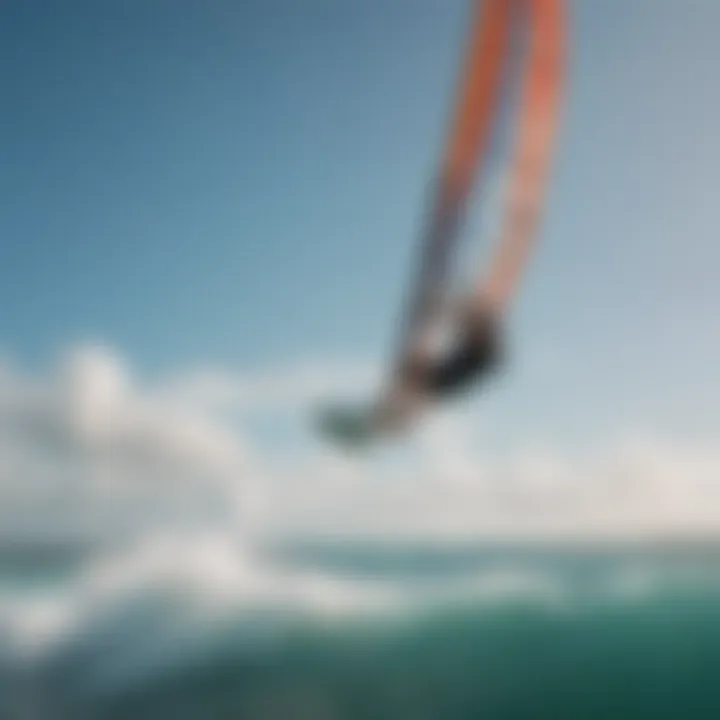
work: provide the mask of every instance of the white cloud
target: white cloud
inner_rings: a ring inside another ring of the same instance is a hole
[[[205,508],[239,498],[247,482],[249,458],[241,438],[233,429],[198,411],[190,412],[154,395],[151,389],[139,387],[120,358],[102,347],[82,347],[65,356],[48,377],[34,378],[5,366],[0,386],[0,511],[5,527],[27,525],[29,531],[45,524],[54,525],[69,521],[98,526],[121,519],[137,521],[147,515],[185,512],[194,502]]]
[[[267,479],[273,496],[275,530],[292,527],[299,533],[401,536],[458,539],[478,537],[510,538],[637,539],[710,537],[720,534],[720,446],[712,440],[689,442],[626,437],[606,447],[583,452],[567,448],[525,443],[518,450],[502,454],[484,452],[478,440],[482,430],[472,430],[472,418],[450,417],[429,425],[419,434],[414,450],[393,465],[368,460],[352,463],[340,474],[334,454],[322,451],[291,468],[281,468]]]
[[[301,409],[325,394],[351,392],[372,386],[372,372],[362,363],[303,363],[276,371],[236,373],[225,370],[178,374],[150,385],[139,382],[116,354],[100,347],[82,347],[68,353],[46,377],[31,376],[5,362],[0,368],[0,518],[4,527],[70,526],[74,523],[104,529],[130,522],[155,526],[173,520],[237,523],[247,532],[265,534],[302,533],[464,536],[552,536],[601,537],[676,534],[713,534],[720,530],[720,445],[713,441],[685,443],[626,437],[614,445],[583,454],[569,447],[523,442],[510,453],[485,452],[481,427],[472,411],[434,413],[406,447],[357,459],[347,458],[303,433],[285,446],[278,440],[249,442],[250,434],[240,418],[249,407],[277,417],[292,408]]]

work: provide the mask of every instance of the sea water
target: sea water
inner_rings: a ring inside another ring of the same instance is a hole
[[[236,537],[218,535],[153,538],[119,547],[5,547],[0,557],[0,718],[129,719],[372,720],[506,718],[720,718],[720,545],[585,546],[479,542],[461,545],[293,540],[251,550]]]

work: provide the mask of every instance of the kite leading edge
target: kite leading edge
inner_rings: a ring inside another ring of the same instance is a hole
[[[474,0],[476,7],[467,55],[446,147],[431,199],[431,210],[421,242],[419,268],[411,290],[394,362],[385,391],[373,406],[359,410],[336,408],[324,411],[320,418],[321,429],[334,440],[353,445],[407,429],[427,405],[465,389],[497,368],[501,358],[501,333],[539,224],[557,128],[564,76],[565,27],[565,0]],[[498,117],[504,70],[510,59],[510,32],[521,23],[526,23],[528,37],[524,52],[521,93],[509,172],[509,187],[500,236],[488,268],[479,273],[473,288],[453,300],[448,298],[452,262],[472,189],[485,164],[491,132]],[[451,325],[456,334],[454,344],[438,357],[430,341],[431,331],[438,321]]]

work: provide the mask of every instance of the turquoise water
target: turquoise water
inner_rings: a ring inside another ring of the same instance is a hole
[[[654,552],[644,555],[506,551],[450,552],[445,563],[437,552],[302,552],[294,555],[293,564],[340,568],[366,585],[372,578],[405,575],[404,587],[412,589],[401,605],[371,613],[327,615],[246,606],[205,626],[202,632],[184,636],[168,619],[185,617],[176,604],[177,593],[136,595],[132,609],[122,604],[37,663],[14,671],[14,702],[5,706],[5,718],[199,718],[397,720],[496,718],[720,718],[720,588],[714,579],[714,559],[690,550],[674,556]],[[538,591],[538,582],[487,594],[481,581],[466,591],[424,604],[410,601],[427,590],[430,575],[437,589],[458,579],[447,569],[454,564],[455,573],[467,574],[489,566],[531,569],[557,592]],[[159,633],[162,624],[175,628],[171,633]]]

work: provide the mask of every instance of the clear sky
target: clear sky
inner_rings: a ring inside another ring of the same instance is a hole
[[[242,368],[336,355],[374,359],[388,350],[408,274],[427,183],[436,163],[466,29],[468,3],[460,0],[157,0],[95,1],[4,0],[0,13],[0,346],[27,366],[45,365],[62,347],[90,339],[109,343],[149,375],[206,364]],[[720,260],[718,187],[720,108],[718,89],[720,5],[716,0],[571,0],[570,90],[544,230],[511,330],[515,352],[511,375],[490,401],[498,433],[610,434],[636,425],[678,434],[717,432],[720,354]]]

